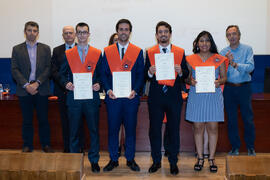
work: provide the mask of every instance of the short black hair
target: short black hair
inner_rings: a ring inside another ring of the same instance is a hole
[[[198,45],[199,40],[202,36],[207,35],[209,39],[211,44],[210,51],[211,53],[215,53],[218,54],[218,52],[217,47],[211,34],[207,31],[203,31],[199,33],[199,34],[193,42],[193,53],[195,54],[200,52],[200,48],[199,50]]]
[[[236,28],[240,36],[241,36],[241,33],[238,25],[229,25],[226,29],[226,34],[227,32],[230,28]]]
[[[88,28],[88,32],[89,32],[89,28],[88,24],[84,22],[81,22],[77,24],[76,27],[76,33],[77,31],[77,27],[82,27],[86,26]]]
[[[132,32],[132,26],[131,22],[127,19],[121,19],[117,22],[116,27],[116,32],[118,32],[119,25],[123,23],[124,23],[128,24],[130,28],[130,32]]]
[[[26,31],[26,29],[28,26],[37,27],[38,31],[39,30],[39,26],[38,23],[37,23],[33,21],[29,21],[25,23],[24,31]]]
[[[164,21],[161,21],[157,23],[156,28],[156,35],[158,33],[158,29],[160,26],[164,26],[169,29],[169,32],[172,33],[172,30],[171,25]]]

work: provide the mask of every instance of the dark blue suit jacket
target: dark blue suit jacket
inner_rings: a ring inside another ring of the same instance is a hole
[[[144,81],[144,64],[143,51],[141,50],[131,71],[131,83],[132,90],[133,90],[138,94],[140,93],[143,87]],[[112,91],[112,73],[108,64],[108,63],[105,51],[103,56],[102,63],[102,76],[103,88],[105,89],[105,93],[106,92],[111,89]],[[106,97],[107,99],[107,94]]]
[[[63,87],[65,87],[68,82],[72,82],[73,84],[73,75],[68,62],[66,55],[65,54],[63,61],[63,62],[60,67],[59,72],[60,77],[59,80]],[[92,84],[99,83],[101,87],[102,86],[101,81],[101,68],[102,55],[100,55],[99,59],[96,66],[95,71],[92,78]],[[72,91],[68,91],[67,96],[67,105],[70,105],[75,102],[74,97],[74,92]],[[100,104],[99,91],[93,91],[93,100]],[[76,102],[82,101],[86,101],[84,100],[76,100]]]

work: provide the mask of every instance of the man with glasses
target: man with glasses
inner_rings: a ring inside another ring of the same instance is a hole
[[[51,67],[52,74],[51,74],[54,81],[54,93],[58,98],[58,102],[61,120],[62,129],[62,133],[64,146],[64,151],[62,152],[66,153],[70,152],[69,143],[70,139],[69,134],[69,123],[67,109],[66,100],[66,96],[67,92],[66,88],[62,86],[60,82],[59,71],[61,65],[63,61],[63,59],[65,55],[65,51],[72,48],[76,45],[75,40],[75,31],[73,27],[71,26],[64,26],[62,32],[62,36],[65,42],[65,43],[61,45],[56,47],[53,49],[52,62],[52,69]],[[80,134],[80,152],[83,152],[84,144],[84,132],[83,127],[81,127]]]
[[[89,27],[86,23],[83,22],[76,25],[76,36],[78,40],[78,45],[73,47],[72,49],[67,50],[62,64],[59,71],[60,75],[60,81],[63,86],[67,89],[67,98],[66,102],[68,107],[68,112],[70,123],[70,153],[80,153],[79,135],[81,130],[82,118],[84,114],[90,134],[91,143],[90,141],[90,149],[88,152],[88,158],[91,164],[91,171],[97,173],[101,170],[98,164],[99,158],[99,135],[98,131],[99,115],[99,104],[100,106],[99,92],[101,84],[100,82],[101,60],[102,56],[101,51],[88,44],[90,34]],[[92,86],[93,98],[81,99],[74,99],[75,95],[74,94],[74,81],[73,77],[74,73],[92,73]]]
[[[33,117],[34,109],[36,109],[39,128],[39,135],[42,148],[44,152],[53,152],[50,146],[50,129],[48,121],[48,95],[50,94],[49,81],[50,70],[51,60],[51,54],[50,47],[44,44],[37,42],[38,37],[39,33],[39,26],[36,22],[30,21],[25,24],[24,32],[26,39],[26,41],[14,47],[12,51],[11,65],[11,69],[12,75],[15,80],[17,84],[16,93],[19,98],[19,101],[22,112],[23,120],[22,125],[23,147],[23,152],[32,152],[33,148]]]
[[[189,72],[186,63],[184,51],[183,49],[174,45],[170,44],[172,30],[171,26],[167,22],[161,21],[156,26],[156,37],[158,44],[149,49],[148,49],[146,58],[145,71],[145,78],[150,81],[150,88],[148,100],[149,117],[150,121],[149,135],[151,147],[151,154],[153,162],[152,166],[149,169],[149,173],[153,173],[157,171],[161,166],[161,139],[162,141],[161,129],[164,117],[164,114],[166,114],[167,121],[166,128],[168,135],[168,158],[170,165],[170,173],[174,175],[178,174],[179,170],[177,164],[178,160],[177,156],[179,152],[180,141],[179,132],[181,115],[182,103],[181,84],[183,79],[187,78]],[[175,79],[169,80],[157,80],[156,77],[155,55],[161,55],[166,53],[173,53],[174,57],[174,61]]]

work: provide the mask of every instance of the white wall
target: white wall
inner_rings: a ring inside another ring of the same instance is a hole
[[[146,48],[155,44],[155,26],[159,20],[164,20],[172,25],[173,31],[172,42],[182,47],[186,50],[186,54],[191,54],[192,46],[192,42],[200,31],[207,30],[211,32],[215,40],[219,50],[227,45],[225,37],[225,30],[228,25],[233,24],[239,24],[242,34],[241,42],[249,44],[253,47],[255,54],[270,54],[269,31],[270,33],[270,5],[269,0],[261,0],[257,1],[253,0],[187,0],[116,0],[53,0],[0,0],[1,41],[0,57],[10,57],[12,48],[14,45],[24,41],[23,30],[25,21],[32,20],[39,22],[40,28],[40,36],[39,41],[46,43],[52,47],[54,47],[64,42],[61,36],[62,27],[66,25],[75,25],[79,22],[83,21],[89,24],[91,33],[90,44],[100,49],[107,45],[109,37],[115,30],[115,25],[118,20],[122,18],[126,18],[130,19],[133,25],[133,31],[131,41],[142,48]]]

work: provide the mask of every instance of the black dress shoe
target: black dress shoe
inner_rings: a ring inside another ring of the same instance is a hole
[[[138,165],[135,161],[136,160],[130,160],[132,161],[127,161],[127,165],[131,170],[136,171],[140,171],[140,167]]]
[[[54,153],[54,151],[50,146],[46,145],[43,149],[44,152],[47,153]]]
[[[121,148],[122,150],[121,144],[118,149],[118,157],[122,156],[121,155]]]
[[[84,148],[80,148],[79,152],[84,154]]]
[[[64,148],[63,153],[70,153],[70,150],[68,148]]]
[[[172,175],[176,175],[180,172],[179,171],[177,164],[170,164],[170,172]]]
[[[25,146],[24,148],[23,146],[22,152],[32,152],[32,151],[29,147]]]
[[[169,153],[166,149],[164,155],[166,157],[170,156],[169,155]]]
[[[149,173],[153,173],[157,171],[160,167],[161,169],[161,163],[153,163],[151,167],[150,167],[148,171]]]
[[[100,165],[99,167],[98,163],[91,163],[91,169],[93,173],[97,173],[100,172]]]
[[[110,160],[109,162],[103,169],[104,172],[112,171],[115,167],[119,166],[119,165],[118,161],[114,161]]]

